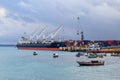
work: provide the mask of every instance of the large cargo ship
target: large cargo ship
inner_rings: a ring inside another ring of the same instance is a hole
[[[59,50],[60,47],[66,47],[66,43],[64,42],[56,42],[44,43],[40,42],[42,43],[27,43],[19,44],[18,42],[17,47],[18,49],[27,50]]]
[[[36,32],[37,31],[33,32],[33,34],[29,37],[27,39],[26,34],[25,32],[24,34],[19,41],[16,46],[17,46],[18,49],[27,50],[59,50],[60,47],[66,47],[66,43],[64,41],[60,40],[55,41],[54,38],[59,31],[61,30],[62,26],[60,26],[60,27],[47,36],[43,35],[42,37],[44,38],[41,40],[40,41],[41,34],[44,30],[41,30],[41,32],[40,31],[38,36],[38,33],[36,36]],[[51,39],[50,41],[46,40],[49,36]],[[36,41],[32,41],[34,40],[34,37],[36,37]]]
[[[44,30],[44,29],[39,32],[39,35],[36,35],[36,31],[34,32],[33,33],[30,37],[27,38],[25,34],[23,35],[17,44],[17,48],[19,49],[26,50],[66,50],[66,48],[70,48],[70,50],[71,51],[72,51],[71,49],[74,49],[75,46],[80,47],[80,46],[85,44],[86,45],[89,41],[84,40],[83,42],[84,37],[82,29],[80,33],[80,30],[77,31],[77,35],[81,34],[81,40],[76,41],[78,40],[71,40],[73,41],[69,40],[65,40],[67,41],[63,40],[59,39],[60,40],[54,40],[54,38],[58,32],[62,29],[62,26],[61,26],[58,28],[50,34],[46,36],[44,35],[42,35],[42,34]],[[78,22],[78,29],[80,28],[79,19],[79,17],[77,18]],[[47,40],[48,37],[50,37],[50,40]],[[40,38],[42,37],[43,37],[41,41]],[[36,37],[36,40],[33,39]]]

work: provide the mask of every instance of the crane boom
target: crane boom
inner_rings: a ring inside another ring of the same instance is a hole
[[[50,38],[49,37],[53,40],[54,38],[61,29],[62,29],[63,25],[59,27],[55,30],[55,31],[48,35],[46,38]]]
[[[44,27],[37,36],[36,34],[36,38],[38,42],[40,38],[41,37],[43,32],[45,29]]]
[[[31,35],[29,40],[30,40],[31,43],[32,41],[32,39],[36,36],[37,32],[39,29],[37,28]]]

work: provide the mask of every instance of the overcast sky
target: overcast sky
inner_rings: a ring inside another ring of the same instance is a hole
[[[44,26],[46,30],[44,32],[46,35],[53,31],[57,28],[62,24],[65,25],[59,34],[60,35],[66,39],[80,39],[80,35],[76,35],[78,29],[83,30],[84,34],[86,40],[114,40],[120,40],[120,0],[0,0],[0,43],[17,43],[17,42],[24,32],[25,32],[29,35],[33,33],[36,29],[41,30],[42,30]],[[77,24],[77,19],[78,15],[80,18],[80,28],[78,28]]]

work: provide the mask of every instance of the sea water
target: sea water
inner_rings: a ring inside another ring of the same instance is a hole
[[[54,51],[34,51],[39,55],[33,56],[33,54],[34,50],[19,50],[15,47],[0,47],[0,80],[120,80],[120,57],[113,57],[109,56],[109,55],[101,59],[105,61],[105,65],[103,66],[79,66],[76,62],[76,61],[81,60],[81,61],[88,60],[90,60],[89,59],[83,56],[81,57],[76,57],[77,52],[72,52]],[[53,54],[56,53],[60,56],[57,58],[53,58]]]

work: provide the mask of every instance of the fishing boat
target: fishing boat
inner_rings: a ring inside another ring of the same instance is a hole
[[[87,57],[90,58],[97,58],[98,57],[97,53],[93,53],[89,51],[87,53]]]
[[[100,54],[102,55],[98,55],[99,58],[103,58],[104,55]]]
[[[35,52],[33,52],[34,57],[35,55],[39,55]]]
[[[82,61],[84,62],[78,61],[76,62],[81,66],[97,66],[104,65],[104,61],[94,60],[89,61],[91,62],[86,62]]]
[[[79,57],[84,55],[84,53],[82,52],[78,52],[76,55],[76,57]]]
[[[99,56],[97,54],[93,53],[88,53],[88,58],[97,58]]]

